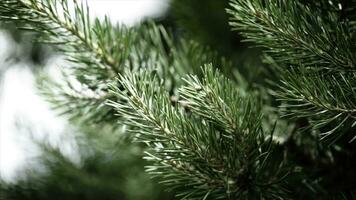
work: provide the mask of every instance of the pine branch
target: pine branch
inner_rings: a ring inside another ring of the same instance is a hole
[[[241,130],[245,126],[249,126],[243,123],[249,123],[249,120],[239,121],[240,115],[247,116],[260,112],[257,105],[245,104],[245,100],[239,96],[246,96],[246,91],[240,90],[236,88],[237,86],[233,84],[227,79],[216,72],[213,72],[207,68],[204,69],[205,75],[202,83],[197,76],[188,76],[188,78],[184,79],[188,86],[184,87],[179,91],[182,99],[180,103],[202,117],[214,123],[219,126],[224,130],[228,131],[228,135],[235,134],[237,130]],[[251,109],[254,105],[256,110]],[[254,116],[255,118],[259,118],[258,116]]]
[[[40,79],[39,83],[40,89],[44,95],[61,113],[65,114],[71,118],[85,122],[99,122],[108,123],[115,122],[119,116],[112,115],[113,111],[105,105],[108,99],[113,100],[108,91],[107,85],[115,80],[117,73],[129,69],[134,71],[143,68],[157,69],[160,76],[166,78],[166,87],[173,91],[181,84],[180,76],[189,73],[200,73],[199,68],[203,63],[212,62],[218,65],[230,65],[223,59],[219,58],[215,52],[192,41],[182,39],[174,42],[172,35],[161,26],[150,23],[130,28],[123,26],[115,26],[106,18],[103,22],[90,19],[88,8],[83,4],[78,5],[74,2],[65,0],[56,1],[48,0],[7,0],[0,5],[0,20],[7,22],[12,20],[21,28],[38,33],[40,42],[55,46],[57,50],[66,55],[70,68],[65,68],[62,83],[56,83],[47,79]],[[79,83],[84,91],[79,91],[69,87],[73,78]],[[90,93],[99,98],[93,98],[83,93]]]
[[[355,98],[356,92],[354,87],[356,79],[355,74],[325,74],[321,75],[317,74],[311,74],[310,72],[301,70],[292,70],[285,72],[282,76],[281,92],[277,92],[277,98],[283,102],[282,107],[287,117],[294,118],[308,117],[311,121],[312,127],[316,130],[322,129],[322,138],[325,138],[336,132],[341,132],[342,129],[347,130],[349,126],[353,127],[356,123],[356,103]]]
[[[240,94],[235,90],[236,86],[212,70],[210,65],[204,72],[204,81],[200,82],[195,77],[189,76],[193,82],[186,80],[190,84],[180,90],[183,96],[181,106],[173,105],[167,92],[161,84],[160,80],[149,72],[145,72],[134,75],[130,73],[120,76],[118,81],[126,90],[118,90],[116,85],[112,87],[115,95],[128,103],[122,104],[115,102],[109,104],[125,117],[127,126],[131,127],[130,131],[136,135],[138,141],[146,143],[150,148],[146,158],[153,164],[146,169],[152,174],[161,179],[163,183],[180,192],[176,195],[183,199],[227,199],[246,198],[257,194],[263,197],[277,197],[285,195],[282,183],[286,177],[287,168],[283,160],[273,156],[275,144],[264,135],[261,129],[261,119],[249,99],[231,95]],[[203,111],[207,108],[224,108],[211,116],[207,116],[212,111]],[[211,89],[211,96],[203,97],[207,88]],[[214,83],[214,77],[218,77]],[[220,90],[225,87],[226,91]]]
[[[231,7],[228,11],[232,16],[231,26],[238,30],[247,37],[246,41],[252,41],[263,47],[265,47],[268,51],[277,61],[286,65],[299,65],[301,62],[305,66],[313,67],[318,69],[341,70],[355,70],[356,58],[353,51],[356,38],[349,34],[350,31],[347,25],[340,22],[338,16],[331,12],[321,12],[320,9],[312,9],[311,6],[302,3],[298,0],[293,1],[277,0],[270,1],[260,0],[255,1],[247,0],[232,0]]]
[[[96,19],[93,25],[89,15],[88,7],[84,3],[80,4],[71,1],[63,0],[58,1],[46,0],[6,0],[0,6],[0,19],[3,21],[15,21],[23,29],[35,32],[40,34],[40,42],[56,45],[57,49],[69,56],[68,59],[76,63],[85,64],[92,68],[107,75],[111,73],[109,77],[117,74],[120,70],[120,66],[117,62],[123,50],[122,45],[119,41],[131,40],[131,38],[122,36],[125,28],[116,29],[107,18],[103,23]],[[124,34],[128,36],[135,34]]]
[[[83,5],[70,9],[67,1],[32,0],[24,1],[6,1],[0,14],[0,19],[28,23],[24,27],[33,31],[39,31],[43,42],[52,43],[68,56],[70,62],[78,64],[70,73],[83,87],[79,92],[73,87],[68,76],[63,85],[59,85],[48,92],[50,101],[75,117],[86,116],[97,122],[104,122],[107,118],[115,119],[108,107],[103,110],[101,108],[108,100],[110,106],[116,109],[119,116],[124,117],[130,131],[137,136],[137,141],[146,143],[150,148],[146,158],[153,163],[147,169],[150,173],[160,178],[163,183],[178,191],[178,195],[183,199],[229,199],[258,197],[279,198],[286,196],[284,185],[289,169],[286,165],[272,138],[268,139],[261,127],[260,111],[255,106],[259,104],[240,94],[233,83],[225,79],[218,73],[212,71],[211,66],[204,71],[204,81],[199,81],[191,75],[192,82],[186,79],[188,86],[180,90],[187,105],[175,105],[176,99],[167,94],[176,94],[176,90],[182,83],[176,78],[188,72],[195,72],[198,66],[205,62],[214,62],[220,64],[226,64],[223,59],[217,58],[216,54],[192,42],[183,40],[176,44],[162,27],[150,25],[123,31],[116,29],[107,21],[103,25],[98,20],[93,27]],[[124,75],[120,75],[117,84],[113,85],[115,72],[129,71]],[[205,90],[197,91],[190,87],[199,84]],[[126,67],[113,70],[114,62]],[[63,8],[64,16],[57,12],[57,6]],[[108,93],[108,84],[112,85],[114,93]],[[193,109],[193,105],[201,99],[203,104],[199,104]],[[203,110],[211,108],[217,112],[213,113]],[[148,73],[154,69],[155,79]],[[138,34],[134,37],[128,33],[132,31]],[[140,69],[149,71],[145,73],[137,73]],[[94,94],[88,96],[87,91]],[[213,77],[219,77],[216,82]],[[200,96],[200,99],[191,98]],[[205,93],[209,98],[204,98]]]
[[[318,2],[306,2],[301,0],[289,1],[280,0],[266,1],[262,0],[250,1],[235,0],[231,2],[232,9],[228,11],[233,17],[231,24],[246,36],[248,41],[252,41],[267,49],[266,51],[274,60],[274,65],[282,80],[280,87],[281,91],[277,92],[277,97],[281,102],[285,116],[295,118],[308,118],[313,129],[321,132],[322,138],[332,136],[338,138],[347,130],[354,126],[355,105],[353,99],[354,69],[356,58],[354,53],[356,37],[353,29],[349,25],[352,21],[352,14],[346,13],[346,9],[353,8],[343,3],[335,3],[338,1]],[[340,134],[332,134],[336,132]]]
[[[135,32],[138,39],[125,45],[129,52],[124,56],[126,70],[136,71],[143,68],[156,70],[159,77],[164,78],[166,89],[171,91],[172,93],[176,93],[176,89],[183,83],[180,77],[188,73],[202,74],[200,67],[203,63],[212,62],[218,65],[230,66],[232,64],[227,62],[224,58],[219,58],[214,51],[193,41],[182,39],[176,42],[172,40],[172,36],[161,26],[150,23],[131,28],[130,32]],[[104,82],[96,88],[89,88],[81,78],[82,74],[80,71],[74,71],[63,68],[64,72],[62,83],[56,83],[47,78],[39,79],[39,88],[45,98],[51,102],[57,109],[74,119],[78,119],[84,122],[105,123],[114,124],[120,117],[120,115],[113,115],[113,110],[105,105],[108,100],[118,101],[117,99],[107,92],[107,85],[115,81],[114,78],[97,76],[98,79]],[[74,75],[76,84],[80,84],[83,91],[70,87]],[[95,94],[93,95],[99,98],[92,98],[85,94],[83,99],[83,93]],[[88,68],[83,65],[83,70]]]
[[[40,81],[40,89],[46,96],[62,113],[67,114],[72,118],[83,118],[83,121],[90,120],[97,122],[101,120],[106,121],[111,115],[105,115],[111,111],[105,105],[106,99],[101,98],[93,98],[82,94],[90,93],[94,96],[103,96],[107,98],[107,83],[114,79],[117,73],[123,70],[126,57],[129,53],[128,49],[124,45],[129,45],[135,39],[136,35],[132,30],[125,27],[113,26],[107,18],[102,23],[98,20],[90,19],[88,8],[84,3],[78,4],[73,1],[62,0],[58,1],[46,0],[6,0],[0,4],[0,20],[6,22],[15,22],[18,27],[27,31],[31,31],[39,34],[39,42],[52,45],[61,53],[65,54],[65,59],[69,61],[70,68],[64,68],[65,76],[60,84],[49,80],[45,81]],[[68,79],[74,79],[80,83],[85,91],[77,91],[70,87],[71,83]]]
[[[107,92],[99,90],[93,91],[84,84],[82,84],[63,72],[62,79],[61,81],[54,81],[50,76],[40,75],[37,78],[37,86],[40,93],[50,105],[53,110],[57,111],[59,115],[63,115],[67,117],[72,121],[77,123],[86,125],[91,124],[102,124],[100,125],[109,124],[114,128],[118,126],[114,110],[106,105],[108,99],[113,98]]]

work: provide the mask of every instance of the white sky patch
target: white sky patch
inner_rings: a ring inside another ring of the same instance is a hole
[[[59,140],[63,139],[64,128],[66,124],[65,120],[58,117],[48,108],[48,104],[36,94],[34,86],[34,78],[28,67],[17,65],[18,66],[13,66],[6,72],[4,82],[1,99],[0,126],[0,131],[1,135],[0,140],[0,162],[1,176],[6,180],[8,180],[15,176],[20,167],[26,164],[26,160],[34,157],[38,155],[36,147],[32,142],[31,136],[38,140],[46,139],[51,144],[57,146]],[[27,125],[30,129],[26,130]]]
[[[33,76],[24,62],[12,67],[5,74],[1,71],[10,65],[6,60],[8,56],[16,52],[16,44],[7,33],[0,30],[0,77],[3,76],[3,83],[0,83],[0,178],[9,181],[13,180],[22,167],[27,164],[30,159],[38,155],[38,151],[27,134],[20,133],[16,124],[19,120],[31,126],[31,131],[36,139],[45,139],[56,146],[60,146],[66,152],[73,152],[71,141],[63,142],[64,135],[68,123],[62,118],[56,116],[49,106],[41,97],[37,95]],[[106,14],[113,22],[122,23],[129,25],[133,25],[145,18],[150,17],[156,17],[162,15],[168,7],[169,0],[88,0],[91,15],[96,16],[103,20]],[[55,58],[50,60],[52,67],[59,67],[63,60]],[[74,154],[73,159],[76,159]]]
[[[110,19],[117,22],[132,25],[147,17],[156,17],[162,15],[167,10],[169,2],[168,0],[89,0],[90,13],[96,16],[101,19],[104,19],[105,15],[109,15]]]

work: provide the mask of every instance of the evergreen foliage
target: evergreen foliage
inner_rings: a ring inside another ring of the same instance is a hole
[[[114,89],[115,94],[125,100],[126,104],[111,102],[112,106],[127,119],[126,124],[132,128],[131,132],[137,135],[137,140],[147,144],[152,150],[147,152],[146,159],[153,162],[153,166],[148,166],[146,171],[162,179],[164,184],[182,191],[177,195],[183,199],[208,199],[228,199],[262,197],[278,198],[283,187],[284,179],[289,172],[284,163],[281,154],[276,161],[271,162],[275,147],[272,142],[272,137],[268,141],[261,127],[261,118],[259,109],[250,97],[242,97],[235,84],[225,78],[217,72],[212,71],[212,66],[207,66],[204,70],[202,82],[195,76],[189,76],[184,80],[189,84],[180,89],[181,100],[178,105],[173,105],[168,94],[157,79],[150,77],[151,73],[127,74],[120,76],[118,83],[122,84],[124,90]],[[185,108],[191,112],[186,113]]]
[[[302,1],[250,1],[232,1],[229,13],[233,16],[230,24],[246,36],[246,40],[251,41],[265,48],[267,52],[281,68],[282,89],[277,96],[285,103],[286,115],[298,118],[307,117],[314,129],[321,130],[322,137],[326,137],[341,128],[349,129],[354,121],[354,113],[353,109],[354,99],[352,84],[354,86],[355,40],[355,34],[352,14],[347,11],[354,9],[354,3],[347,4],[343,2],[333,1],[318,3],[306,3]]]
[[[256,72],[246,67],[242,75],[234,66],[233,56],[221,57],[224,51],[219,48],[219,53],[181,35],[175,36],[162,25],[156,22],[148,22],[132,27],[112,24],[108,18],[102,21],[90,19],[87,5],[68,0],[5,0],[0,6],[0,21],[15,22],[19,28],[38,33],[40,42],[54,46],[56,50],[64,54],[70,67],[63,69],[63,82],[56,82],[46,77],[44,82],[40,81],[39,88],[54,107],[73,120],[74,124],[81,127],[93,124],[92,129],[99,130],[107,126],[112,133],[122,129],[130,142],[112,147],[130,155],[130,148],[139,147],[140,152],[145,151],[146,171],[180,199],[325,199],[352,198],[356,187],[353,170],[356,150],[354,146],[356,117],[355,104],[356,22],[355,14],[356,2],[338,0],[314,2],[299,0],[231,0],[227,13],[231,16],[230,25],[249,41],[264,50],[263,62],[274,75],[269,77],[270,86],[264,79],[254,83],[247,82],[243,75],[247,77]],[[84,170],[69,166],[79,174]],[[5,188],[5,194],[11,193],[11,186]],[[82,180],[82,175],[74,176],[78,181]],[[113,187],[104,183],[103,187]],[[64,178],[56,175],[54,179]],[[213,42],[211,46],[219,46]]]

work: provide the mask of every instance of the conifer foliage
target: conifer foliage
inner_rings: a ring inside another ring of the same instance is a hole
[[[19,28],[38,33],[39,42],[52,45],[57,51],[65,55],[70,67],[63,67],[63,81],[57,82],[47,78],[40,80],[39,89],[53,106],[71,119],[78,126],[85,126],[89,123],[95,124],[99,131],[102,126],[110,126],[112,131],[123,130],[135,146],[136,142],[147,145],[144,158],[147,162],[146,171],[180,199],[250,199],[351,198],[356,185],[354,181],[355,175],[352,171],[356,150],[354,146],[356,117],[356,72],[356,20],[355,16],[356,2],[337,0],[312,2],[301,0],[232,0],[227,10],[231,17],[230,22],[231,27],[245,37],[245,40],[262,48],[264,52],[261,58],[266,63],[260,67],[266,67],[275,74],[268,81],[248,84],[239,72],[234,78],[223,72],[236,70],[234,63],[205,46],[182,36],[178,39],[159,22],[147,22],[134,27],[112,24],[108,18],[104,20],[91,19],[86,4],[67,0],[4,0],[0,5],[0,20],[4,22],[14,22]],[[80,88],[73,86],[73,81],[80,84]],[[277,141],[275,133],[284,139]],[[339,181],[339,185],[334,187],[335,181]],[[341,180],[339,176],[348,176]]]
[[[281,90],[277,96],[283,103],[283,107],[286,107],[285,115],[296,118],[307,117],[313,128],[321,131],[322,137],[327,137],[343,127],[347,129],[354,126],[355,118],[354,107],[354,93],[355,77],[354,68],[356,56],[355,47],[356,34],[354,28],[353,15],[347,12],[356,7],[355,2],[347,3],[343,1],[325,1],[309,3],[302,1],[267,1],[235,1],[231,3],[232,8],[228,11],[232,16],[231,25],[245,35],[247,41],[251,41],[265,48],[267,53],[283,68],[281,74],[282,83],[280,84]]]

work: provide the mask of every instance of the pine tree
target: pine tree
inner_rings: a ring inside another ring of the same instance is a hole
[[[55,109],[69,117],[76,126],[84,127],[90,124],[98,131],[108,126],[113,133],[120,129],[132,141],[131,145],[144,144],[145,148],[146,171],[180,199],[332,199],[353,199],[356,186],[354,169],[355,164],[355,112],[356,14],[356,2],[337,0],[312,2],[301,0],[231,0],[226,12],[230,15],[230,26],[240,34],[248,44],[255,44],[257,52],[263,50],[259,64],[270,74],[257,74],[261,80],[245,78],[255,74],[255,67],[235,67],[236,62],[231,54],[224,57],[221,49],[217,52],[189,38],[190,34],[177,36],[158,22],[148,22],[132,27],[112,24],[108,18],[103,21],[90,19],[88,9],[85,4],[71,4],[66,0],[5,0],[0,6],[0,19],[4,22],[14,22],[19,28],[39,34],[39,42],[52,45],[57,51],[63,53],[70,64],[70,68],[63,68],[63,82],[56,82],[48,78],[39,78],[39,89]],[[73,78],[80,88],[74,86]],[[219,47],[215,41],[212,46]]]

